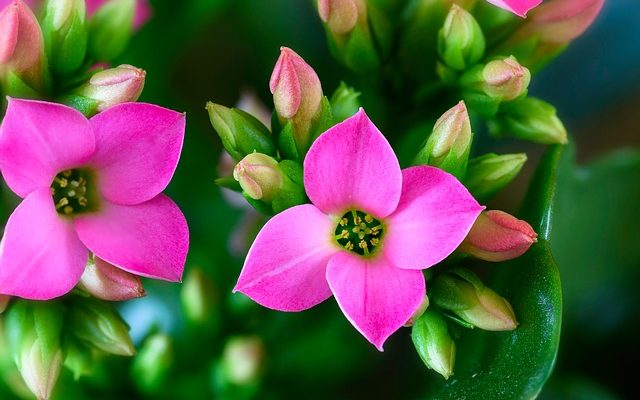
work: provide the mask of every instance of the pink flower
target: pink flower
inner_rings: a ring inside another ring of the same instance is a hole
[[[536,7],[542,3],[542,0],[486,0],[490,3],[500,8],[504,9],[513,13],[521,17],[525,17],[528,11]]]
[[[483,208],[453,176],[434,167],[420,166],[401,170],[397,159],[388,142],[361,109],[357,114],[325,132],[312,145],[304,161],[304,185],[313,204],[295,206],[273,217],[262,229],[251,248],[234,291],[240,291],[264,306],[280,311],[301,311],[314,306],[334,295],[343,312],[356,329],[380,350],[388,337],[407,322],[423,302],[425,294],[425,280],[421,270],[440,262],[455,250],[465,237]]]
[[[78,283],[85,269],[90,251],[102,260],[136,275],[172,281],[181,280],[188,246],[188,228],[183,214],[169,198],[160,193],[168,184],[178,163],[184,137],[185,115],[153,105],[140,103],[125,103],[112,107],[88,120],[76,110],[59,104],[36,101],[10,99],[6,114],[0,129],[0,171],[11,190],[24,199],[9,217],[0,247],[0,293],[29,299],[44,300],[64,295]]]

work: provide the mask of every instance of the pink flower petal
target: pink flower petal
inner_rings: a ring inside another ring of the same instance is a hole
[[[534,8],[542,3],[542,0],[486,0],[490,3],[500,8],[504,9],[513,13],[521,17],[525,17],[528,11]]]
[[[102,195],[110,201],[117,204],[130,205],[138,204],[151,199],[165,189],[172,177],[179,159],[184,137],[186,115],[151,104],[137,103],[123,103],[110,108],[92,118],[90,122],[94,130],[96,141],[95,153],[90,162],[98,171],[99,179],[98,184]]]
[[[364,335],[367,340],[376,346],[378,350],[383,351],[383,345],[387,338],[405,324],[422,303],[425,295],[425,281],[422,272],[396,268],[382,256],[371,259],[367,259],[351,253],[341,252],[330,259],[327,268],[327,279],[334,295],[340,307],[345,315],[358,331]]]
[[[234,292],[239,291],[245,294],[263,306],[280,311],[301,311],[312,307],[322,302],[332,295],[325,277],[326,265],[329,260],[338,250],[332,243],[332,232],[335,227],[333,222],[313,205],[306,204],[288,209],[272,218],[261,230],[250,249]]]
[[[400,268],[415,269],[427,268],[443,260],[455,250],[464,239],[478,216],[483,209],[460,182],[453,176],[437,168],[426,166],[418,166],[403,170],[403,190],[397,210],[386,220],[387,228],[382,239],[384,254],[392,263]]]
[[[38,101],[9,99],[7,111],[0,129],[0,169],[9,187],[19,196],[24,197],[35,190],[50,186],[56,174],[64,170],[82,165],[93,153],[95,144],[89,123],[81,113],[69,107],[58,104]]]
[[[55,210],[50,188],[42,188],[33,192],[26,197],[9,218],[0,247],[0,293],[35,300],[47,300],[61,296],[69,292],[78,282],[82,274],[88,258],[88,251],[78,238],[71,220],[61,217]]]
[[[122,206],[103,201],[100,212],[78,216],[75,220],[76,229],[81,241],[98,257],[124,270],[137,275],[171,281],[181,281],[189,243],[189,233],[185,218],[175,203],[165,195],[159,195],[151,200],[134,206]]]
[[[312,202],[325,213],[340,216],[345,212],[352,208],[367,212],[379,219],[385,217],[394,211],[398,203],[402,185],[402,173],[397,159],[389,143],[361,109],[358,113],[328,130],[319,137],[311,147],[304,161],[304,182],[307,193]]]

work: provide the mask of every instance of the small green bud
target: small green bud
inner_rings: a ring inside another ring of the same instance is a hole
[[[197,323],[204,323],[213,315],[215,307],[218,302],[218,294],[211,280],[204,273],[201,268],[190,268],[185,279],[180,293],[181,301],[186,317],[190,320]]]
[[[14,303],[7,313],[5,329],[9,346],[17,366],[27,386],[38,399],[48,399],[57,381],[64,356],[61,346],[61,339],[64,317],[64,311],[58,302],[33,302],[21,300]]]
[[[136,4],[136,0],[111,0],[105,4],[94,14],[89,23],[89,51],[92,58],[101,61],[109,61],[114,59],[120,55],[125,49],[132,35],[134,23],[134,15]]]
[[[161,389],[165,383],[171,368],[174,357],[173,345],[172,340],[168,335],[162,334],[155,334],[146,339],[141,348],[139,353],[134,358],[131,371],[133,379],[137,387],[142,391],[146,393],[154,393]]]
[[[455,268],[437,277],[431,285],[430,294],[431,301],[439,308],[453,312],[467,322],[481,329],[492,331],[505,331],[517,329],[517,322],[513,309],[508,301],[483,284],[477,276],[470,271],[462,268]]]
[[[231,383],[240,386],[254,384],[260,377],[264,362],[265,354],[265,350],[263,342],[261,338],[257,336],[239,336],[231,339],[227,342],[224,348],[222,358],[222,367],[226,380]]]
[[[473,137],[468,113],[465,105],[462,101],[449,110],[438,119],[435,124],[433,130],[426,143],[418,153],[413,164],[424,165],[431,165],[442,169],[460,178],[466,174],[467,165]]]
[[[361,106],[359,99],[361,93],[356,91],[353,87],[348,87],[346,83],[342,82],[331,98],[330,103],[332,107],[333,117],[333,123],[339,123],[352,116],[358,111]]]
[[[539,99],[528,97],[519,100],[511,104],[502,111],[489,125],[491,133],[498,137],[511,137],[543,144],[566,144],[568,140],[566,130],[561,120],[557,117],[556,110],[553,106]]]
[[[485,39],[482,31],[479,25],[473,16],[467,11],[455,4],[451,8],[439,33],[438,51],[443,62],[449,67],[455,70],[462,71],[474,65],[480,61],[484,54],[485,48]]]
[[[102,301],[88,298],[86,299],[80,299],[72,304],[69,311],[69,329],[72,334],[87,345],[107,353],[125,356],[132,356],[135,352],[133,344],[129,335],[129,329],[127,325],[124,321],[109,303]]]
[[[436,311],[429,309],[419,318],[413,326],[411,335],[415,347],[420,357],[428,368],[432,369],[447,379],[452,375],[455,362],[456,348],[455,343],[449,334],[446,320]]]
[[[90,375],[93,371],[94,366],[96,361],[94,356],[95,350],[90,348],[77,340],[71,335],[66,335],[64,342],[64,349],[65,355],[64,366],[72,372],[75,380],[79,380],[81,377]]]
[[[276,149],[272,139],[268,128],[263,125],[259,120],[247,113],[241,110],[233,108],[229,108],[209,102],[206,107],[213,127],[220,137],[225,150],[237,161],[249,154],[256,152],[272,156],[276,156]]]
[[[44,36],[46,50],[49,57],[49,61],[53,71],[59,74],[68,74],[78,69],[84,61],[86,52],[88,35],[87,31],[85,2],[81,0],[47,0],[44,5],[44,12],[41,24]]]
[[[519,173],[527,159],[526,153],[498,155],[491,153],[469,160],[467,176],[464,181],[465,185],[474,197],[481,202],[489,199],[501,190],[513,180]]]

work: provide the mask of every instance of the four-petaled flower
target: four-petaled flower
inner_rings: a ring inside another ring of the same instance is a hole
[[[115,266],[137,275],[178,282],[182,275],[188,247],[188,230],[185,218],[175,203],[161,193],[171,180],[179,159],[184,137],[185,118],[183,114],[153,105],[140,103],[125,103],[112,107],[88,120],[78,111],[56,103],[11,99],[0,131],[0,169],[9,188],[24,199],[8,219],[0,248],[0,293],[29,299],[46,300],[66,294],[78,283],[87,263],[89,252]]]
[[[264,306],[281,311],[301,311],[321,303],[333,294],[348,320],[372,343],[380,350],[387,338],[409,320],[424,299],[426,287],[422,270],[440,262],[455,250],[465,237],[483,208],[453,176],[435,167],[419,166],[401,170],[397,159],[388,142],[361,109],[357,114],[325,132],[312,145],[304,161],[304,185],[312,204],[296,206],[276,215],[262,228],[250,250],[234,291],[240,291]]]

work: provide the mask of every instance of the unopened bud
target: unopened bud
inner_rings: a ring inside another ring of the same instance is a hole
[[[517,322],[513,309],[508,301],[483,284],[477,276],[467,269],[455,268],[437,277],[431,285],[430,298],[433,303],[442,309],[451,311],[467,322],[481,329],[492,331],[504,331],[517,329]]]
[[[317,4],[318,8],[318,12],[322,21],[326,24],[329,31],[335,35],[345,35],[351,32],[359,21],[359,9],[364,10],[366,6],[363,0],[318,0]]]
[[[126,47],[132,35],[136,4],[136,0],[110,0],[100,7],[91,18],[89,24],[89,52],[93,59],[100,61],[108,61],[112,60],[121,54]]]
[[[269,201],[273,199],[283,185],[284,181],[284,175],[280,169],[277,161],[271,157],[260,153],[253,153],[248,155],[239,162],[234,169],[233,174],[234,178],[239,182],[245,194],[255,200]]]
[[[133,26],[135,30],[139,29],[150,19],[152,12],[151,8],[147,0],[135,0],[135,5]],[[87,4],[87,12],[90,17],[96,13],[106,4],[113,0],[86,0]]]
[[[518,100],[504,109],[496,119],[490,123],[490,129],[493,134],[499,137],[511,137],[543,144],[564,144],[568,142],[566,129],[560,119],[557,117],[556,110],[553,106],[539,99],[527,97]]]
[[[419,152],[414,162],[416,164],[436,166],[458,177],[462,177],[466,172],[467,165],[473,136],[471,129],[469,116],[464,102],[461,101],[455,106],[443,114],[435,123],[433,130],[426,143]]]
[[[8,306],[11,299],[11,297],[7,295],[4,295],[0,294],[0,314],[1,314],[5,311]]]
[[[485,94],[491,97],[498,98],[504,101],[511,101],[526,93],[531,77],[529,70],[518,63],[514,56],[503,59],[491,61],[485,65],[482,71],[482,88]]]
[[[152,393],[160,389],[168,376],[170,371],[174,356],[172,339],[168,335],[162,334],[155,334],[146,339],[139,352],[134,358],[131,371],[133,379],[139,389],[147,393]]]
[[[96,101],[98,113],[114,105],[126,102],[133,102],[137,100],[141,94],[144,88],[146,72],[143,70],[130,65],[121,65],[115,68],[112,68],[101,71],[93,75],[87,83],[76,90],[75,93],[85,97]]]
[[[79,68],[84,61],[87,47],[87,39],[86,12],[84,0],[47,0],[44,6],[44,14],[42,20],[42,27],[45,41],[45,45],[51,67],[56,72],[62,74],[68,74]]]
[[[527,159],[526,153],[499,155],[491,153],[470,160],[468,166],[467,174],[464,181],[465,185],[472,195],[480,202],[486,201],[501,190],[507,185],[518,175]]]
[[[282,125],[289,120],[293,123],[294,137],[299,153],[303,154],[310,144],[311,136],[311,126],[322,111],[322,102],[323,94],[320,81],[314,69],[292,50],[282,46],[280,56],[276,64],[270,79],[270,90],[273,95],[275,108]]]
[[[404,325],[404,327],[409,327],[413,326],[416,322],[425,312],[428,309],[429,305],[429,299],[426,295],[423,300],[423,301],[418,308]]]
[[[218,294],[212,282],[200,268],[191,268],[185,278],[180,294],[181,300],[186,317],[190,320],[197,323],[203,323],[213,315],[215,306],[217,303]]]
[[[230,383],[237,385],[248,385],[257,381],[261,374],[265,356],[265,349],[262,339],[256,336],[243,336],[230,339],[224,347],[222,359],[222,366],[225,377]]]
[[[437,311],[431,310],[427,310],[416,322],[413,326],[412,331],[412,340],[419,355],[428,368],[432,369],[447,379],[452,375],[455,363],[456,349],[455,343],[449,334],[447,324],[444,318]]]
[[[443,62],[449,67],[455,70],[462,71],[478,63],[484,54],[485,48],[485,39],[482,31],[479,25],[473,16],[467,11],[455,4],[454,3],[446,18],[443,26],[439,33],[438,51]]]
[[[126,356],[130,356],[134,354],[135,350],[129,334],[129,329],[127,325],[109,303],[100,300],[90,299],[83,299],[74,303],[70,310],[69,325],[70,332],[77,338],[93,348],[112,354]]]
[[[343,82],[342,82],[332,96],[330,101],[333,113],[334,123],[339,123],[352,116],[360,109],[361,105],[359,99],[361,93],[356,91],[354,88],[348,86]]]
[[[533,243],[537,242],[537,234],[527,222],[516,218],[507,213],[496,210],[482,212],[479,216],[465,239],[458,250],[483,260],[497,262],[504,261],[519,257],[527,251]]]
[[[527,31],[528,34],[534,35],[544,42],[559,44],[564,44],[568,43],[582,34],[593,22],[599,13],[603,6],[605,0],[553,0],[545,3],[530,13],[527,24],[522,29]]]
[[[72,372],[75,380],[77,380],[84,376],[90,375],[96,363],[94,352],[94,350],[90,348],[83,343],[80,342],[70,335],[66,335],[63,343],[65,356],[64,362],[64,366]]]
[[[276,149],[268,129],[257,119],[248,113],[241,110],[227,107],[209,102],[206,106],[212,126],[218,134],[226,151],[237,161],[249,154],[256,152],[268,155],[275,156]]]
[[[5,328],[9,344],[9,348],[13,355],[18,368],[27,386],[38,399],[48,399],[57,381],[64,356],[61,347],[61,339],[64,317],[64,310],[56,303],[31,302],[19,300],[11,307],[6,316],[6,323]]]
[[[100,299],[110,301],[122,301],[141,297],[146,295],[139,277],[114,266],[95,256],[94,260],[88,263],[82,276],[79,283],[79,288]]]

